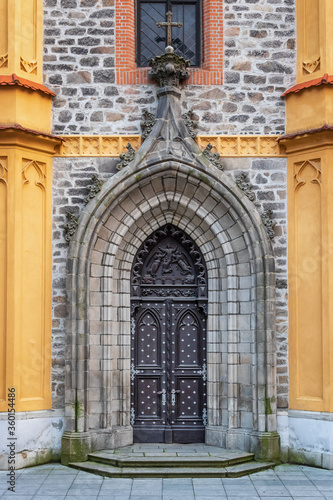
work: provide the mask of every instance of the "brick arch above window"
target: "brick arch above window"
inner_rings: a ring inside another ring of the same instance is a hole
[[[190,78],[186,84],[205,85],[219,85],[223,83],[223,0],[202,0],[203,20],[203,60],[200,68],[192,68]],[[149,83],[148,68],[138,68],[135,59],[135,0],[116,0],[115,4],[116,8],[116,75],[118,84],[142,84]]]

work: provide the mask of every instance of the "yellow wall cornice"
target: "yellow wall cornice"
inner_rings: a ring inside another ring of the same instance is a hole
[[[325,149],[329,149],[333,148],[333,127],[325,126],[321,128],[305,131],[280,137],[279,140],[280,145],[284,147],[287,156],[293,155],[301,153],[310,152]]]
[[[30,129],[35,129],[45,133],[51,133],[51,110],[52,96],[38,91],[28,89],[24,87],[16,86],[0,86],[0,107],[1,111],[0,120],[0,125],[9,125],[18,124],[23,127]]]
[[[50,134],[44,134],[38,131],[29,130],[19,126],[0,126],[0,148],[6,147],[7,148],[20,148],[38,152],[52,156],[54,156],[56,150],[60,145],[62,141],[60,137],[54,136]]]
[[[304,131],[322,128],[324,125],[333,126],[333,84],[325,85],[315,86],[301,90],[300,92],[292,92],[286,95],[286,134],[292,134]]]

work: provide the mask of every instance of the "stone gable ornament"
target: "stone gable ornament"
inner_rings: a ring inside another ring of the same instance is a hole
[[[180,28],[183,24],[180,22],[172,22],[173,13],[169,10],[166,14],[167,20],[165,23],[160,21],[155,24],[159,27],[166,27],[167,37],[166,35],[167,42],[167,46],[165,49],[165,53],[149,60],[149,64],[152,68],[148,73],[150,77],[158,83],[160,87],[171,86],[179,87],[180,83],[190,77],[190,75],[187,69],[190,64],[190,61],[186,60],[174,53],[174,49],[172,46],[172,27],[176,27]]]
[[[174,53],[174,48],[168,45],[165,49],[165,53],[149,60],[149,64],[152,68],[148,73],[151,78],[158,83],[159,87],[172,86],[179,88],[181,82],[189,78],[190,74],[187,69],[190,64],[190,61]]]
[[[255,198],[255,194],[252,190],[253,188],[252,184],[248,181],[248,177],[246,173],[245,172],[241,172],[239,176],[236,177],[236,183],[239,188],[243,191],[250,201],[254,202]]]
[[[140,124],[141,125],[142,133],[142,141],[144,141],[148,136],[151,132],[156,122],[156,119],[153,113],[147,112],[149,111],[145,109],[143,112],[143,118]]]
[[[212,150],[213,147],[211,143],[208,143],[206,147],[203,151],[203,155],[214,165],[221,170],[224,170],[224,167],[221,160],[220,155],[218,152],[213,153]]]
[[[78,224],[78,217],[75,217],[71,212],[67,211],[66,212],[67,222],[64,226],[65,232],[65,239],[68,244],[71,240],[76,231]]]
[[[130,143],[129,142],[126,146],[126,147],[128,151],[127,153],[121,153],[120,156],[120,160],[121,160],[116,166],[117,170],[121,170],[129,164],[134,159],[135,155],[135,151],[133,147],[132,147]]]
[[[275,233],[273,229],[275,225],[275,223],[272,219],[273,211],[271,209],[264,211],[261,215],[261,217],[263,224],[270,239],[272,239],[275,237]]]
[[[91,180],[91,184],[87,186],[88,194],[85,200],[86,204],[87,203],[97,195],[97,194],[101,189],[102,185],[102,181],[95,175],[93,175]]]
[[[198,127],[197,121],[194,119],[195,115],[193,111],[194,110],[190,110],[184,114],[183,113],[182,118],[186,126],[190,136],[194,140],[197,135],[197,133],[195,129]]]
[[[162,27],[166,27],[167,35],[166,39],[167,41],[167,46],[171,46],[172,44],[172,27],[178,27],[178,28],[182,27],[183,23],[181,22],[172,22],[173,13],[170,11],[166,12],[167,21],[165,22],[160,21],[155,24],[160,28]]]

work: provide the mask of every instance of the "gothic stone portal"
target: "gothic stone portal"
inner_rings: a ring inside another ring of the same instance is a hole
[[[181,230],[170,224],[154,232],[143,244],[137,253],[133,263],[131,281],[132,339],[131,376],[131,421],[134,431],[134,442],[192,443],[205,441],[205,426],[207,422],[206,385],[207,376],[206,343],[207,295],[207,271],[201,252],[192,240]]]

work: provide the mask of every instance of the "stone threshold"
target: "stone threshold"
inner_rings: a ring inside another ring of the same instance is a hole
[[[270,468],[276,464],[269,462],[262,463],[253,461],[253,454],[237,450],[227,450],[211,446],[201,445],[177,445],[138,444],[112,450],[103,450],[89,454],[87,462],[80,462],[70,463],[69,466],[76,469],[107,477],[131,477],[142,478],[161,477],[165,478],[170,477],[239,477]]]

